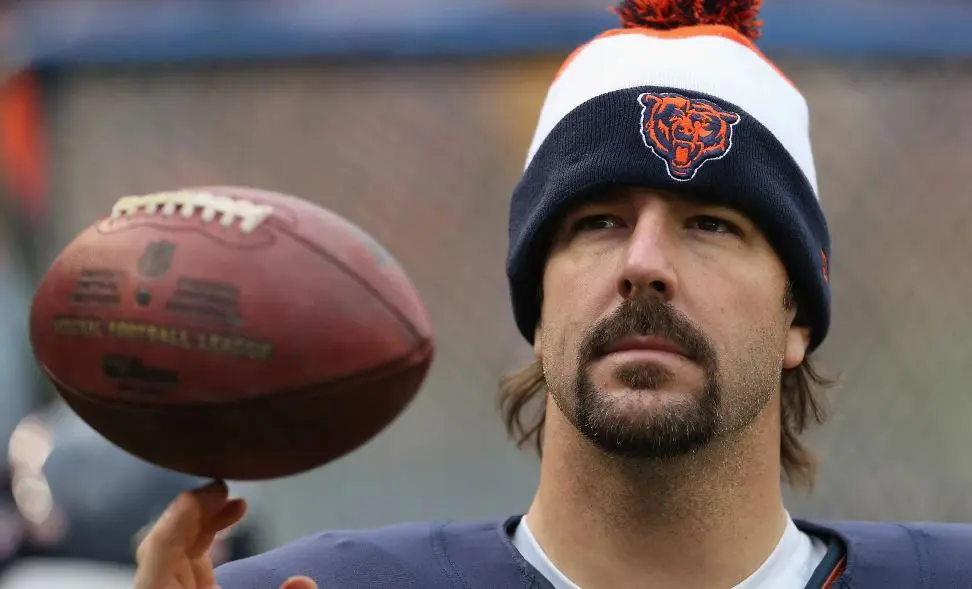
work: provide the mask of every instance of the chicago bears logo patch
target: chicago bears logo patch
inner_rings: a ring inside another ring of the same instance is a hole
[[[673,93],[654,93],[648,92],[640,95],[637,100],[642,107],[641,120],[641,135],[646,146],[659,158],[665,162],[669,176],[675,180],[686,181],[693,179],[701,167],[708,161],[722,158],[731,151],[733,127],[742,119],[739,114],[729,111],[708,100],[687,97]]]

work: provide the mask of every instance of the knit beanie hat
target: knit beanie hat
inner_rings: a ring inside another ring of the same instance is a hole
[[[514,189],[510,208],[507,271],[516,323],[523,336],[532,343],[540,314],[542,274],[551,241],[561,217],[593,191],[608,185],[627,185],[690,193],[736,209],[750,218],[766,236],[787,269],[801,311],[811,327],[811,352],[825,339],[830,319],[829,273],[830,243],[826,222],[818,200],[818,189],[809,133],[809,107],[799,90],[753,43],[759,37],[758,0],[626,0],[616,9],[623,27],[603,33],[574,51],[561,66],[546,96],[521,180]]]

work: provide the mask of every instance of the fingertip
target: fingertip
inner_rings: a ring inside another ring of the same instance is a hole
[[[222,530],[236,524],[245,516],[247,509],[246,501],[241,498],[237,498],[229,501],[221,510],[218,514],[211,519],[207,525],[214,531]]]
[[[229,500],[226,505],[222,510],[224,513],[231,512],[236,512],[245,513],[248,507],[248,505],[245,499],[241,497],[237,497]]]
[[[190,492],[200,497],[207,496],[228,496],[228,485],[223,479],[216,479]]]
[[[318,585],[311,578],[304,576],[290,577],[279,589],[318,589]]]
[[[229,491],[225,482],[218,480],[210,483],[200,488],[191,491],[187,494],[197,501],[204,513],[208,515],[222,510],[226,503],[229,495]]]
[[[173,545],[184,545],[186,534],[196,534],[198,527],[215,515],[221,513],[227,504],[226,497],[228,490],[224,482],[217,480],[199,488],[180,493],[163,513],[149,534],[153,538],[153,542],[164,546]],[[240,509],[237,505],[232,509]]]

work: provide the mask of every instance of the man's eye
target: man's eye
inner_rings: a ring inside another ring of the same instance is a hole
[[[726,220],[711,216],[697,216],[690,219],[688,223],[691,228],[698,229],[702,231],[716,233],[727,233],[741,236],[742,232],[738,225]]]
[[[578,232],[610,229],[623,228],[625,223],[617,217],[612,215],[591,215],[577,220],[572,227],[574,233]]]

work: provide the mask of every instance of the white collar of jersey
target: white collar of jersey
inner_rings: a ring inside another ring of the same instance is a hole
[[[799,530],[787,512],[787,525],[775,549],[755,572],[731,589],[802,589],[812,576],[815,570],[826,554],[827,548],[824,543]],[[548,557],[531,531],[524,515],[517,526],[512,539],[513,544],[525,559],[553,585],[554,589],[583,589],[562,573]]]

